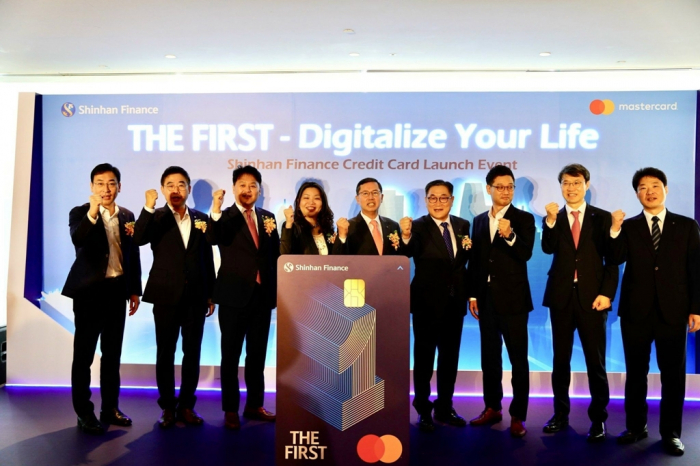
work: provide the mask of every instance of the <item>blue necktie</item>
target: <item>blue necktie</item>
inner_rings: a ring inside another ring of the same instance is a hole
[[[448,251],[451,260],[454,260],[454,251],[450,234],[448,227],[448,223],[446,222],[442,222],[441,225],[443,228],[442,236]]]

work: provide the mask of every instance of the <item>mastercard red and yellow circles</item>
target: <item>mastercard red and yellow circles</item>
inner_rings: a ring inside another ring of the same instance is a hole
[[[402,451],[402,445],[400,440],[396,437],[392,435],[385,435],[380,437],[376,435],[370,434],[361,438],[357,445],[357,452],[360,459],[367,463],[376,463],[380,461],[383,463],[393,463],[401,457]]]
[[[591,102],[589,107],[591,112],[596,115],[609,115],[613,113],[615,109],[615,104],[610,100],[606,99],[604,100],[595,100]]]

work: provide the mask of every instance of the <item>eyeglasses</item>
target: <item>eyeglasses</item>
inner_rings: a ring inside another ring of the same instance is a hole
[[[430,197],[426,197],[426,199],[430,204],[434,204],[438,202],[438,200],[441,204],[445,204],[449,202],[452,198],[453,197],[443,196],[439,197],[433,196],[428,196]]]
[[[363,192],[359,192],[358,195],[363,198],[375,197],[379,197],[382,193],[379,191],[370,191],[372,192],[365,191],[361,191]]]
[[[505,192],[503,191],[509,192],[513,192],[517,186],[513,185],[492,185],[494,186],[490,186],[495,189],[500,193]]]
[[[565,189],[572,187],[578,190],[579,189],[585,184],[581,181],[579,181],[569,182],[565,181],[561,183],[561,186]]]
[[[103,189],[107,187],[108,187],[112,190],[117,188],[117,183],[115,182],[110,182],[106,183],[102,182],[96,182],[98,183],[94,183],[94,186],[99,189]]]
[[[164,186],[166,190],[171,191],[183,191],[187,189],[187,184],[183,182],[176,183],[178,184],[169,183]]]

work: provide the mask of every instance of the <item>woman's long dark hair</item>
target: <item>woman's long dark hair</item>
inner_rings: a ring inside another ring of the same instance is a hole
[[[321,185],[312,181],[307,181],[302,184],[297,193],[295,201],[294,222],[297,225],[304,231],[311,230],[312,226],[305,218],[300,209],[300,202],[303,192],[309,188],[314,188],[318,190],[320,194],[322,202],[322,206],[317,216],[317,225],[320,226],[322,234],[325,236],[333,234],[334,230],[333,223],[334,219],[334,215],[329,205],[325,191]]]

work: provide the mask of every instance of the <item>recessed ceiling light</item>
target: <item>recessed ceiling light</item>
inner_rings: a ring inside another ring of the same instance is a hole
[[[165,55],[165,58],[168,59],[173,59],[177,58],[176,56],[171,54],[169,54]]]
[[[618,61],[617,62],[617,63],[622,64],[626,63],[626,61],[624,60],[620,60]]]
[[[397,53],[390,53],[390,56],[394,57],[392,56],[396,56],[399,54]]]
[[[353,57],[357,57],[361,55],[360,54],[356,52],[353,52],[349,53],[349,56]]]
[[[547,57],[551,55],[551,52],[541,52],[539,55],[543,57]]]
[[[355,31],[352,29],[347,28],[349,29],[345,29],[344,28],[343,33],[348,34],[355,34]]]

